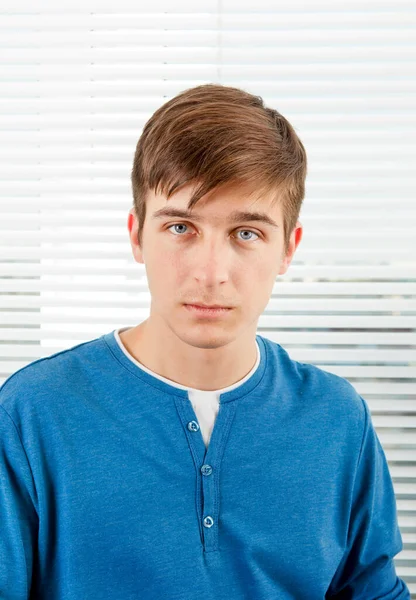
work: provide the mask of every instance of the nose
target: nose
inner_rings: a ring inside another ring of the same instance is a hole
[[[212,284],[227,280],[230,266],[229,261],[229,249],[226,244],[218,238],[211,238],[210,240],[198,241],[196,247],[194,246],[191,251],[192,265],[191,267],[194,277],[208,284]]]

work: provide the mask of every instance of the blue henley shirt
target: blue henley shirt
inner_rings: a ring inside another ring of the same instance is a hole
[[[113,331],[31,363],[11,375],[0,388],[0,598],[7,600],[267,600],[410,600],[409,589],[396,573],[393,558],[403,548],[392,481],[384,453],[372,422],[368,405],[347,380],[312,365],[293,360],[279,344],[257,334],[260,361],[250,377],[220,395],[219,409],[207,448],[187,390],[134,363],[119,346]]]

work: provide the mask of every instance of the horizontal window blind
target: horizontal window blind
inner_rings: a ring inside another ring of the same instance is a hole
[[[281,344],[295,360],[314,364],[349,380],[367,401],[392,474],[404,547],[395,560],[397,571],[416,598],[416,244],[415,168],[416,98],[415,66],[416,54],[414,1],[350,1],[347,5],[322,0],[314,3],[267,1],[188,1],[139,3],[120,1],[39,3],[4,0],[0,20],[0,159],[0,384],[14,371],[30,362],[122,326],[135,325],[149,316],[150,299],[144,267],[133,260],[127,232],[127,214],[132,204],[130,174],[136,142],[146,121],[159,106],[184,89],[210,81],[240,87],[259,96],[290,120],[305,145],[309,163],[306,194],[300,218],[305,233],[287,273],[276,280],[270,302],[258,321],[258,333]]]

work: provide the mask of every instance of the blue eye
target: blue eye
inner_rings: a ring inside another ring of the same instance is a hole
[[[261,236],[255,232],[251,230],[247,229],[241,229],[237,231],[241,232],[239,231],[248,232],[255,235],[259,238]],[[250,238],[248,241],[252,241]]]
[[[170,230],[172,227],[176,227],[181,225],[187,227],[187,225],[183,223],[177,223],[173,224],[166,229]]]
[[[183,226],[187,227],[188,226],[184,223],[175,223],[170,226],[166,229],[170,230],[172,227]],[[249,229],[240,229],[237,231],[241,231],[248,232],[257,236],[258,237],[260,237],[258,233]],[[177,231],[176,233],[176,236],[180,235]],[[248,241],[254,241],[251,239],[245,240]]]

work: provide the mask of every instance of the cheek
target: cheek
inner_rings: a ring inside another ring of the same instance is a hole
[[[157,254],[150,256],[147,265],[147,272],[149,287],[155,290],[159,290],[163,293],[165,293],[168,299],[170,290],[177,285],[178,281],[180,281],[184,278],[187,271],[183,263],[177,255],[159,250]]]
[[[268,303],[275,284],[279,265],[274,261],[264,261],[260,264],[258,264],[256,269],[251,273],[250,282],[246,282],[251,285],[251,293],[256,293],[259,298],[264,299],[264,302]],[[245,277],[249,276],[246,272]]]
[[[276,270],[277,271],[277,263],[268,256],[263,255],[257,260],[247,269],[247,265],[243,272],[245,277],[250,277],[252,281],[260,283],[264,286],[270,281],[274,281],[275,275]]]

